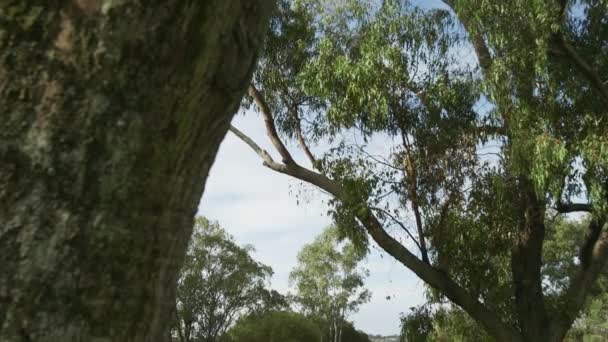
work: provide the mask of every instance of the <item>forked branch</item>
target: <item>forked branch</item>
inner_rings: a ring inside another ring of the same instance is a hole
[[[607,267],[608,261],[608,226],[605,219],[601,219],[593,218],[590,223],[589,230],[586,240],[581,249],[581,263],[566,292],[563,296],[562,302],[565,303],[564,310],[560,310],[552,319],[551,324],[551,332],[553,340],[561,340],[563,338],[583,307],[586,299],[593,285],[601,272]]]
[[[377,244],[428,284],[440,291],[453,302],[461,307],[484,326],[496,339],[507,341],[522,341],[522,337],[517,330],[503,322],[500,317],[490,310],[474,296],[451,279],[448,274],[421,260],[393,237],[388,234],[367,203],[362,203],[366,209],[357,211],[356,217]],[[286,162],[282,164],[273,161],[268,153],[261,148],[251,139],[233,126],[229,129],[255,151],[264,161],[265,166],[277,172],[288,175],[317,187],[345,204],[349,201],[348,193],[339,182],[324,175],[300,166],[293,159],[278,136],[270,109],[266,106],[260,109],[264,118],[268,137]],[[251,85],[250,92],[257,97],[256,104],[263,105],[265,102],[262,95]]]

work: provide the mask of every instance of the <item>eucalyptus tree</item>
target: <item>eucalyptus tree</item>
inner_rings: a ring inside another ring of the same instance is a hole
[[[198,217],[195,222],[194,230],[177,286],[176,311],[176,334],[181,342],[199,341],[208,342],[216,342],[238,318],[253,312],[261,311],[260,307],[265,306],[265,299],[270,296],[267,284],[272,274],[271,268],[256,261],[251,257],[252,247],[241,247],[215,222],[211,222],[203,217]]]
[[[342,332],[348,315],[357,311],[359,306],[369,300],[371,295],[369,291],[364,288],[364,279],[368,274],[367,270],[361,268],[359,264],[365,256],[364,251],[358,248],[350,241],[340,241],[337,227],[330,226],[310,244],[304,246],[298,255],[298,264],[290,274],[290,281],[295,289],[295,302],[299,304],[305,314],[321,319],[321,326],[328,326],[327,332],[331,341],[336,342],[342,341]]]
[[[608,129],[607,121],[608,80],[608,7],[605,1],[488,0],[446,0],[438,5],[420,8],[406,1],[389,0],[381,1],[349,0],[337,1],[303,0],[280,4],[281,13],[272,20],[267,47],[248,92],[251,104],[264,120],[267,135],[276,152],[268,153],[235,126],[230,130],[248,144],[271,170],[299,179],[331,195],[330,208],[342,232],[365,247],[368,237],[437,292],[464,310],[498,341],[561,341],[579,314],[608,260]],[[582,242],[561,257],[577,261],[564,275],[564,285],[558,289],[543,289],[544,241],[555,230],[546,220],[571,214],[586,215],[588,224],[577,232]],[[307,165],[295,160],[285,141],[296,141],[308,160]]]
[[[143,0],[1,1],[0,13],[0,341],[160,341],[164,338],[174,298],[174,287],[208,171],[251,76],[274,0],[141,1]]]

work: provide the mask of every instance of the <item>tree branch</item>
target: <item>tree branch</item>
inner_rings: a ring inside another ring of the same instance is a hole
[[[275,163],[271,156],[251,139],[234,126],[232,125],[231,124],[229,130],[254,150],[265,162],[270,163]]]
[[[379,211],[383,214],[389,217],[391,220],[402,228],[414,242],[417,246],[421,253],[422,253],[422,249],[419,242],[417,240],[405,225],[387,210],[377,207],[370,207],[370,209],[374,210]]]
[[[279,138],[271,111],[267,103],[261,93],[257,90],[253,84],[250,84],[248,90],[248,94],[253,98],[261,113],[265,124],[267,133],[272,143],[279,153],[281,155],[283,163],[287,165],[294,163],[294,161],[291,155],[285,146]]]
[[[497,126],[483,125],[485,126],[479,126],[475,128],[478,133],[482,133],[488,135],[507,135],[507,131],[505,127]]]
[[[592,287],[599,275],[606,267],[608,263],[608,229],[605,219],[594,219],[590,223],[588,236],[581,250],[581,264],[569,287],[563,296],[564,310],[559,310],[551,321],[550,330],[553,340],[561,340],[565,335],[571,326],[581,310]]]
[[[311,163],[312,167],[316,169],[316,160],[305,141],[303,133],[301,127],[301,121],[297,112],[297,109],[291,107],[289,111],[293,117],[295,121],[298,143]]]
[[[405,247],[386,232],[381,224],[368,206],[367,209],[359,213],[356,217],[376,243],[388,253],[428,284],[440,291],[453,302],[461,307],[486,328],[489,333],[497,339],[503,341],[522,341],[521,336],[517,330],[503,323],[497,315],[488,309],[474,296],[469,293],[455,282],[445,273],[422,261]],[[266,159],[264,165],[275,171],[285,174],[306,182],[319,188],[330,194],[338,200],[343,202],[347,200],[346,192],[338,182],[321,174],[302,167],[294,163],[288,166],[269,162]],[[238,137],[249,145],[258,155],[262,156],[259,151],[262,150],[252,140],[241,133]],[[236,131],[231,128],[232,133]]]
[[[493,62],[493,60],[489,50],[481,34],[474,28],[471,26],[473,25],[469,17],[465,15],[462,11],[457,11],[455,1],[457,0],[442,0],[446,5],[452,9],[452,10],[463,25],[469,36],[472,45],[478,58],[481,69],[484,74],[488,74]]]
[[[594,87],[605,103],[608,103],[608,88],[600,78],[597,71],[586,61],[566,39],[563,34],[559,34],[555,40],[559,47],[563,53],[558,55],[568,58],[575,67],[590,83]]]
[[[368,158],[377,163],[390,168],[394,170],[400,171],[404,171],[403,169],[395,166],[389,163],[388,161],[379,159],[380,158],[384,159],[384,158],[380,156],[376,156],[372,155],[366,151],[363,147],[357,144],[358,145],[355,145],[360,151],[362,153],[368,157]],[[394,182],[400,184],[402,183],[400,182]]]
[[[557,56],[565,57],[571,61],[574,65],[587,79],[596,90],[606,103],[608,103],[608,88],[600,78],[598,73],[576,50],[568,41],[564,35],[560,32],[554,36],[555,40],[554,41],[557,45],[558,50],[556,51],[552,49],[549,52]],[[562,20],[566,20],[567,9],[569,1],[567,0],[558,0],[558,4],[560,7],[559,18]]]
[[[562,214],[576,212],[591,212],[592,210],[591,206],[590,204],[582,203],[558,203],[555,209],[560,213]]]

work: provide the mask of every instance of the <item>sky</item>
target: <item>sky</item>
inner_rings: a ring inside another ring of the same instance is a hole
[[[199,214],[218,221],[222,227],[230,233],[240,245],[248,244],[256,248],[253,258],[273,268],[274,274],[271,280],[271,287],[283,293],[289,290],[288,274],[297,263],[297,254],[304,245],[311,242],[332,220],[327,215],[327,196],[309,186],[264,167],[260,159],[251,149],[229,132],[220,147],[215,163],[211,169],[199,207]],[[371,334],[393,335],[399,333],[399,317],[402,312],[407,312],[409,308],[423,303],[424,284],[412,273],[372,243],[371,252],[364,264],[369,270],[370,274],[366,281],[366,286],[372,293],[372,299],[349,318],[357,328]],[[233,125],[247,134],[263,148],[270,152],[274,151],[266,138],[262,120],[257,114],[251,113],[241,114],[234,118]],[[287,144],[295,159],[306,166],[306,158],[297,145]]]

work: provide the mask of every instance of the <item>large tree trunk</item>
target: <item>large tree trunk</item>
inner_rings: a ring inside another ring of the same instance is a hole
[[[159,1],[125,0],[20,1],[0,0],[0,341],[161,341],[174,303],[174,285],[209,169],[250,78],[272,6],[271,0],[167,0]]]

